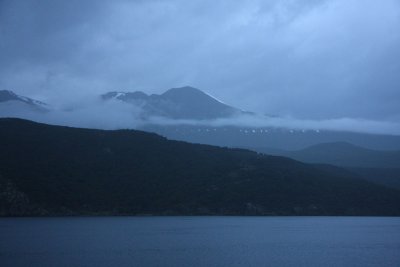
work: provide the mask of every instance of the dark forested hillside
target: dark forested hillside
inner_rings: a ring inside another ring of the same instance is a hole
[[[253,148],[252,150],[263,153],[288,157],[302,162],[309,163],[329,164],[339,166],[347,169],[354,173],[358,174],[362,178],[375,183],[395,188],[400,189],[400,151],[396,150],[388,151],[368,149],[343,142],[335,143],[325,143],[316,145],[302,150],[294,151],[275,150],[267,148]]]
[[[198,145],[168,140],[155,134],[131,130],[108,131],[72,128],[46,125],[18,119],[0,119],[0,211],[2,215],[78,215],[105,214],[109,215],[130,214],[163,214],[286,215],[400,215],[400,192],[358,179],[353,173],[337,168],[321,168],[281,157],[263,155],[245,150],[222,148],[205,145]]]
[[[312,146],[302,150],[294,151],[271,151],[268,149],[256,148],[253,150],[260,152],[264,152],[268,154],[279,155],[292,158],[307,163],[315,163],[330,164],[338,166],[368,168],[396,168],[400,167],[400,151],[381,151],[368,149],[350,144],[345,142],[338,142],[334,143],[324,143]]]

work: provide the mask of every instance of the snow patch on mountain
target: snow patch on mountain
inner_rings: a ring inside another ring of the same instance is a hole
[[[37,109],[41,111],[45,111],[49,109],[50,107],[49,105],[43,102],[27,97],[15,94],[13,91],[7,90],[0,90],[0,103],[4,105],[4,103],[12,101],[20,102]]]
[[[141,107],[143,110],[143,117],[147,118],[154,117],[162,117],[170,119],[183,119],[206,120],[231,117],[241,113],[242,111],[226,104],[214,97],[198,89],[188,86],[170,89],[160,95],[156,94],[148,95],[140,91],[132,92],[110,92],[102,95],[101,98],[105,100],[117,99]]]

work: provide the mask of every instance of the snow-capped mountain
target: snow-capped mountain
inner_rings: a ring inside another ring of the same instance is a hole
[[[142,108],[145,117],[154,116],[158,116],[173,119],[205,120],[229,117],[244,113],[241,110],[228,105],[200,90],[192,87],[186,86],[187,87],[173,88],[159,95],[155,94],[148,95],[140,91],[132,92],[110,92],[101,96],[103,100],[117,100],[132,104]]]
[[[24,96],[18,95],[13,92],[9,90],[0,90],[0,112],[3,113],[21,111],[27,110],[34,111],[44,112],[49,110],[49,106],[47,104],[40,101],[29,98]]]

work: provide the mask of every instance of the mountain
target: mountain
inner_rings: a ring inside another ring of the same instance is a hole
[[[324,143],[316,145],[297,151],[288,151],[265,148],[253,148],[252,150],[272,155],[284,156],[307,163],[314,163],[329,164],[343,167],[365,179],[374,183],[400,189],[400,151],[383,151],[368,149],[343,142],[337,142],[335,143]]]
[[[272,150],[265,148],[253,148],[258,152],[289,157],[307,163],[319,163],[328,164],[345,167],[374,168],[400,168],[400,151],[382,151],[369,149],[344,142],[336,142],[334,143],[325,143],[319,144],[297,151],[282,151]]]
[[[280,127],[240,126],[244,123],[249,124],[254,117],[256,121],[261,118],[250,112],[246,112],[234,107],[229,106],[199,90],[191,87],[172,88],[161,95],[154,94],[148,95],[142,92],[111,92],[100,96],[104,100],[95,99],[80,103],[76,106],[62,109],[52,108],[41,102],[6,91],[1,91],[3,102],[0,102],[0,117],[14,117],[64,125],[78,125],[84,127],[89,127],[113,129],[117,127],[130,128],[156,133],[171,139],[196,143],[221,146],[236,147],[262,148],[267,147],[279,150],[299,150],[322,143],[345,142],[370,149],[381,150],[400,150],[400,136],[392,135],[360,133],[341,131],[294,129]],[[128,108],[117,101],[137,107],[133,109]],[[270,116],[260,116],[267,124]],[[225,126],[218,123],[229,122],[232,126]],[[42,116],[44,112],[39,111],[49,112],[48,116]],[[152,116],[159,116],[156,120],[151,119]],[[86,125],[84,121],[89,121]]]
[[[175,140],[204,144],[234,147],[268,147],[283,150],[297,150],[322,143],[339,142],[346,142],[373,149],[400,149],[400,136],[379,134],[369,134],[341,131],[293,129],[280,127],[252,127],[240,126],[241,122],[237,120],[237,126],[233,118],[231,126],[220,126],[216,123],[205,124],[204,120],[209,120],[221,118],[229,118],[236,115],[255,115],[254,113],[246,112],[234,107],[229,106],[201,91],[195,88],[187,86],[180,88],[173,88],[160,95],[155,94],[149,95],[139,91],[130,93],[122,92],[112,92],[102,95],[102,100],[117,100],[132,104],[142,108],[144,118],[156,116],[172,119],[180,119],[193,120],[192,124],[173,123],[173,120],[169,124],[145,122],[137,129],[156,133]],[[264,116],[266,124],[271,116]],[[249,117],[242,119],[248,121]]]
[[[287,158],[265,155],[241,149],[230,149],[168,140],[155,134],[132,130],[107,131],[46,125],[18,119],[0,119],[0,214],[5,215],[89,215],[97,214],[110,215],[160,214],[193,215],[197,214],[226,215],[400,215],[400,191],[377,185],[360,179],[350,172],[339,168],[304,164]]]
[[[148,95],[140,91],[132,92],[111,92],[104,94],[101,96],[103,100],[118,100],[135,105],[143,109],[143,117],[157,116],[172,119],[205,120],[230,117],[242,113],[242,111],[238,109],[225,104],[202,91],[193,87],[185,86],[187,87],[173,88],[159,95],[155,94]]]
[[[19,107],[19,108],[23,107],[27,108],[31,110],[41,111],[45,111],[48,109],[48,105],[40,101],[36,100],[26,97],[18,95],[11,91],[7,90],[0,90],[0,106]]]
[[[348,170],[358,175],[364,179],[377,184],[382,185],[400,190],[400,167],[392,168],[367,168],[351,167],[347,167]]]
[[[31,118],[36,116],[40,116],[44,113],[51,111],[48,105],[44,103],[30,98],[15,94],[14,92],[7,90],[0,90],[0,117],[8,117],[27,118]]]

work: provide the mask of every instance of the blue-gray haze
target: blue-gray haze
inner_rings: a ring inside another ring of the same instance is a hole
[[[189,85],[202,89],[232,105],[245,110],[311,120],[344,119],[343,123],[353,125],[347,119],[396,123],[399,130],[400,112],[400,0],[327,0],[295,1],[291,0],[201,1],[166,0],[133,1],[27,0],[22,1],[0,0],[0,89],[9,89],[21,94],[49,102],[59,104],[110,91],[127,91],[142,90],[148,93],[160,93],[168,88]]]

